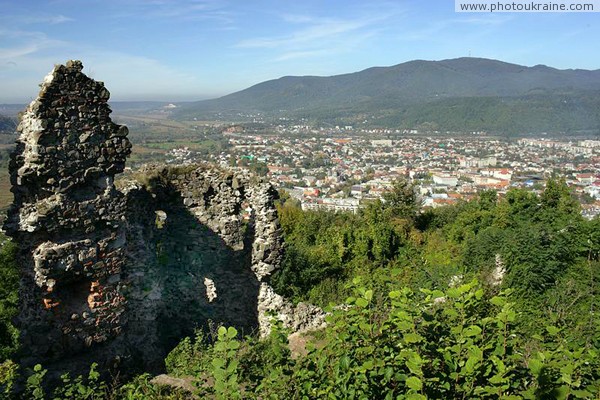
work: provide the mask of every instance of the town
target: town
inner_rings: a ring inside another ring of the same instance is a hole
[[[370,200],[379,199],[396,179],[408,179],[417,187],[423,207],[437,207],[470,199],[482,190],[495,190],[501,197],[511,188],[519,187],[536,192],[543,190],[546,178],[554,175],[564,177],[580,200],[584,216],[591,218],[600,213],[600,140],[576,140],[487,137],[484,132],[472,132],[463,136],[423,135],[416,131],[374,130],[354,131],[352,127],[310,128],[306,126],[276,127],[271,131],[249,132],[237,125],[223,130],[222,134],[229,147],[218,153],[201,154],[185,146],[171,149],[166,155],[166,163],[186,164],[202,161],[209,161],[230,168],[245,168],[267,177],[276,188],[285,190],[301,203],[303,209],[318,209],[356,211]]]

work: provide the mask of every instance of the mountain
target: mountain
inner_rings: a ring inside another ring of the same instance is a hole
[[[600,70],[561,70],[541,65],[528,67],[495,60],[476,58],[460,58],[440,61],[417,60],[389,67],[374,67],[359,72],[328,77],[306,76],[289,76],[260,83],[244,90],[220,98],[191,103],[182,107],[173,115],[177,118],[210,118],[216,115],[231,116],[258,112],[273,116],[303,117],[316,121],[356,123],[367,120],[369,125],[400,127],[413,127],[425,124],[444,130],[481,130],[517,132],[558,131],[562,132],[583,131],[597,132],[600,126]]]

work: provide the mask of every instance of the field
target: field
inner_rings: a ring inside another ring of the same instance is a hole
[[[0,144],[0,214],[4,214],[8,207],[12,202],[13,196],[10,190],[11,186],[10,183],[10,179],[8,171],[8,159],[9,153],[13,146],[12,144]]]

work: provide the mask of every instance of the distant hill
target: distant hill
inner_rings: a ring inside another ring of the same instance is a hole
[[[15,129],[16,129],[17,123],[16,118],[0,115],[0,133],[14,133]]]
[[[353,73],[328,77],[305,76],[299,77],[290,76],[264,82],[224,97],[187,104],[174,113],[175,118],[212,118],[218,113],[229,117],[241,114],[262,113],[273,116],[303,117],[316,122],[347,123],[365,123],[372,126],[412,127],[424,125],[443,130],[485,130],[510,133],[537,132],[572,132],[581,131],[598,132],[600,125],[600,70],[561,70],[541,65],[529,67],[494,60],[477,58],[459,58],[440,61],[412,61],[389,67],[376,67]]]

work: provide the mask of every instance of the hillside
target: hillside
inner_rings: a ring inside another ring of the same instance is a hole
[[[376,67],[353,73],[328,77],[305,76],[301,77],[290,76],[264,82],[238,92],[216,99],[187,104],[174,114],[175,118],[186,119],[193,117],[214,117],[216,113],[229,116],[259,112],[274,116],[302,117],[321,122],[340,122],[355,123],[367,119],[369,125],[412,127],[425,123],[434,123],[440,130],[473,130],[508,131],[508,133],[554,131],[560,132],[591,131],[597,132],[600,122],[598,111],[600,87],[600,70],[560,70],[541,65],[529,67],[493,60],[474,58],[460,58],[440,61],[413,61],[389,67]]]
[[[16,128],[16,120],[13,118],[8,117],[1,115],[0,116],[0,133],[13,133]]]

